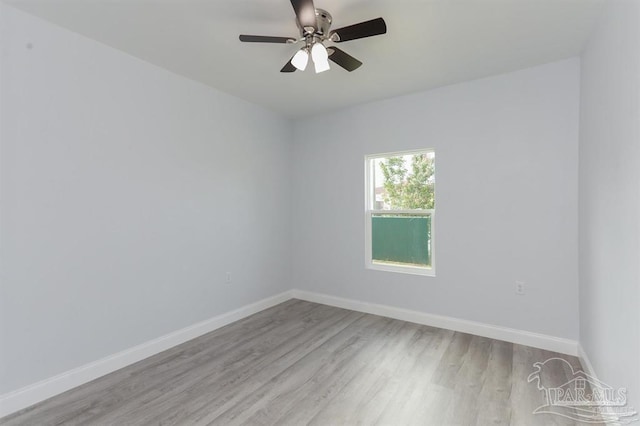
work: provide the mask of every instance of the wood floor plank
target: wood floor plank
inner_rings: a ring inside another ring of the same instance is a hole
[[[161,353],[2,419],[0,425],[305,425],[342,425],[365,424],[398,425],[578,425],[570,419],[551,414],[533,414],[534,410],[545,403],[544,392],[526,380],[536,364],[557,356],[567,361],[547,364],[542,381],[559,384],[566,383],[580,366],[577,358],[495,340],[297,300],[291,300]]]
[[[300,389],[287,405],[287,410],[280,410],[275,417],[277,423],[285,425],[308,424],[317,413],[329,404],[333,404],[333,398],[337,395],[343,393],[345,386],[353,381],[355,377],[361,376],[364,368],[373,363],[379,362],[375,356],[385,352],[391,346],[401,344],[403,333],[399,332],[405,324],[384,319],[373,329],[374,334],[363,340],[361,350],[334,371],[328,371],[321,365],[315,365],[322,373],[306,384],[304,389]],[[360,324],[355,323],[343,332],[362,336],[362,330],[357,330]],[[379,320],[379,317],[372,317]]]
[[[429,344],[422,352],[416,353],[414,357],[407,361],[407,367],[403,376],[397,376],[399,381],[392,399],[385,407],[383,414],[377,423],[384,425],[400,424],[409,425],[443,424],[444,411],[454,392],[449,389],[432,384],[430,379],[434,376],[437,367],[442,356],[445,352],[453,333],[451,331],[427,327],[425,331],[432,337]]]
[[[513,344],[501,341],[491,340],[489,351],[489,355],[486,367],[482,375],[482,381],[477,398],[479,400],[476,425],[509,425],[511,421],[511,406],[510,401],[512,376],[511,378],[513,349]]]
[[[367,315],[357,320],[359,333],[341,332],[325,342],[322,346],[308,354],[289,368],[279,374],[256,391],[250,394],[229,410],[214,419],[217,424],[243,424],[254,415],[272,411],[279,412],[278,404],[287,404],[289,399],[311,382],[321,377],[323,372],[331,372],[335,374],[341,374],[344,367],[352,358],[357,356],[362,350],[369,338],[376,333],[380,333],[380,329],[383,324],[392,324],[391,322],[375,316]]]
[[[146,423],[156,422],[160,418],[169,425],[173,419],[178,419],[191,413],[200,405],[212,408],[211,392],[219,396],[229,397],[229,386],[235,384],[255,370],[263,369],[269,360],[268,354],[276,348],[281,352],[291,351],[296,348],[296,344],[315,336],[331,325],[342,327],[342,322],[350,313],[346,311],[336,314],[335,310],[325,307],[313,306],[302,313],[301,320],[284,322],[270,330],[263,330],[261,334],[250,339],[237,338],[232,340],[239,342],[226,351],[215,351],[216,346],[202,350],[192,363],[198,366],[185,369],[183,364],[178,369],[170,368],[165,376],[165,380],[139,398],[130,399],[115,411],[103,411],[89,419],[83,418],[83,421],[120,423],[131,417],[135,417]],[[351,314],[356,317],[361,314]]]
[[[292,338],[285,344],[280,344],[271,352],[262,357],[258,362],[240,369],[230,371],[227,378],[217,382],[211,383],[208,390],[206,382],[203,387],[193,387],[190,391],[190,398],[184,402],[184,413],[171,409],[166,413],[160,412],[158,416],[170,425],[174,418],[177,425],[182,420],[207,424],[223,413],[239,404],[248,395],[259,391],[266,383],[270,383],[274,377],[285,371],[294,364],[352,323],[363,316],[358,313],[346,311],[335,312],[325,328],[313,330],[296,338]]]
[[[326,424],[330,422],[334,424],[347,424],[359,421],[365,423],[375,420],[378,416],[370,407],[385,397],[384,382],[390,371],[397,366],[396,362],[401,361],[400,355],[418,339],[416,337],[419,333],[419,327],[414,324],[393,321],[400,329],[392,329],[392,335],[377,335],[370,343],[364,352],[359,356],[350,372],[342,376],[341,388],[335,387],[328,392],[321,388],[316,399],[309,398],[300,405],[304,410],[293,410],[281,419],[286,424]],[[367,418],[362,417],[357,419],[353,419],[353,413],[367,411]]]

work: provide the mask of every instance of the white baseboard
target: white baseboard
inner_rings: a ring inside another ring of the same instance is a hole
[[[589,359],[581,344],[578,344],[578,355],[577,355],[581,363],[584,372],[588,374],[590,376],[597,379],[597,376]]]
[[[242,307],[176,331],[104,358],[79,367],[36,383],[0,396],[0,418],[105,375],[200,336],[258,312],[293,298],[290,290]]]
[[[293,290],[293,297],[299,299],[347,309],[401,320],[480,336],[538,348],[574,356],[578,356],[578,341],[525,331],[460,319],[404,309],[385,305],[376,304],[300,290]]]

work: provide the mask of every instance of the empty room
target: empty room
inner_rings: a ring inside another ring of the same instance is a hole
[[[640,398],[640,0],[0,0],[0,425],[624,425],[639,422]]]

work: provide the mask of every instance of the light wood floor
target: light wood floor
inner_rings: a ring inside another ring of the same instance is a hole
[[[378,424],[395,425],[573,425],[573,421],[551,414],[532,415],[532,411],[544,403],[543,393],[526,380],[534,364],[555,356],[562,357],[579,369],[579,361],[575,358],[504,342],[297,300],[291,300],[147,359],[0,420],[1,425],[203,425],[207,424],[298,425]],[[559,380],[568,379],[570,371],[559,370],[552,373]]]

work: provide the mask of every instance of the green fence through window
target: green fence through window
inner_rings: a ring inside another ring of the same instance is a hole
[[[423,216],[408,216],[374,215],[372,219],[372,257],[374,261],[403,263],[427,266],[431,266],[431,252],[430,248],[431,232],[431,218]]]

